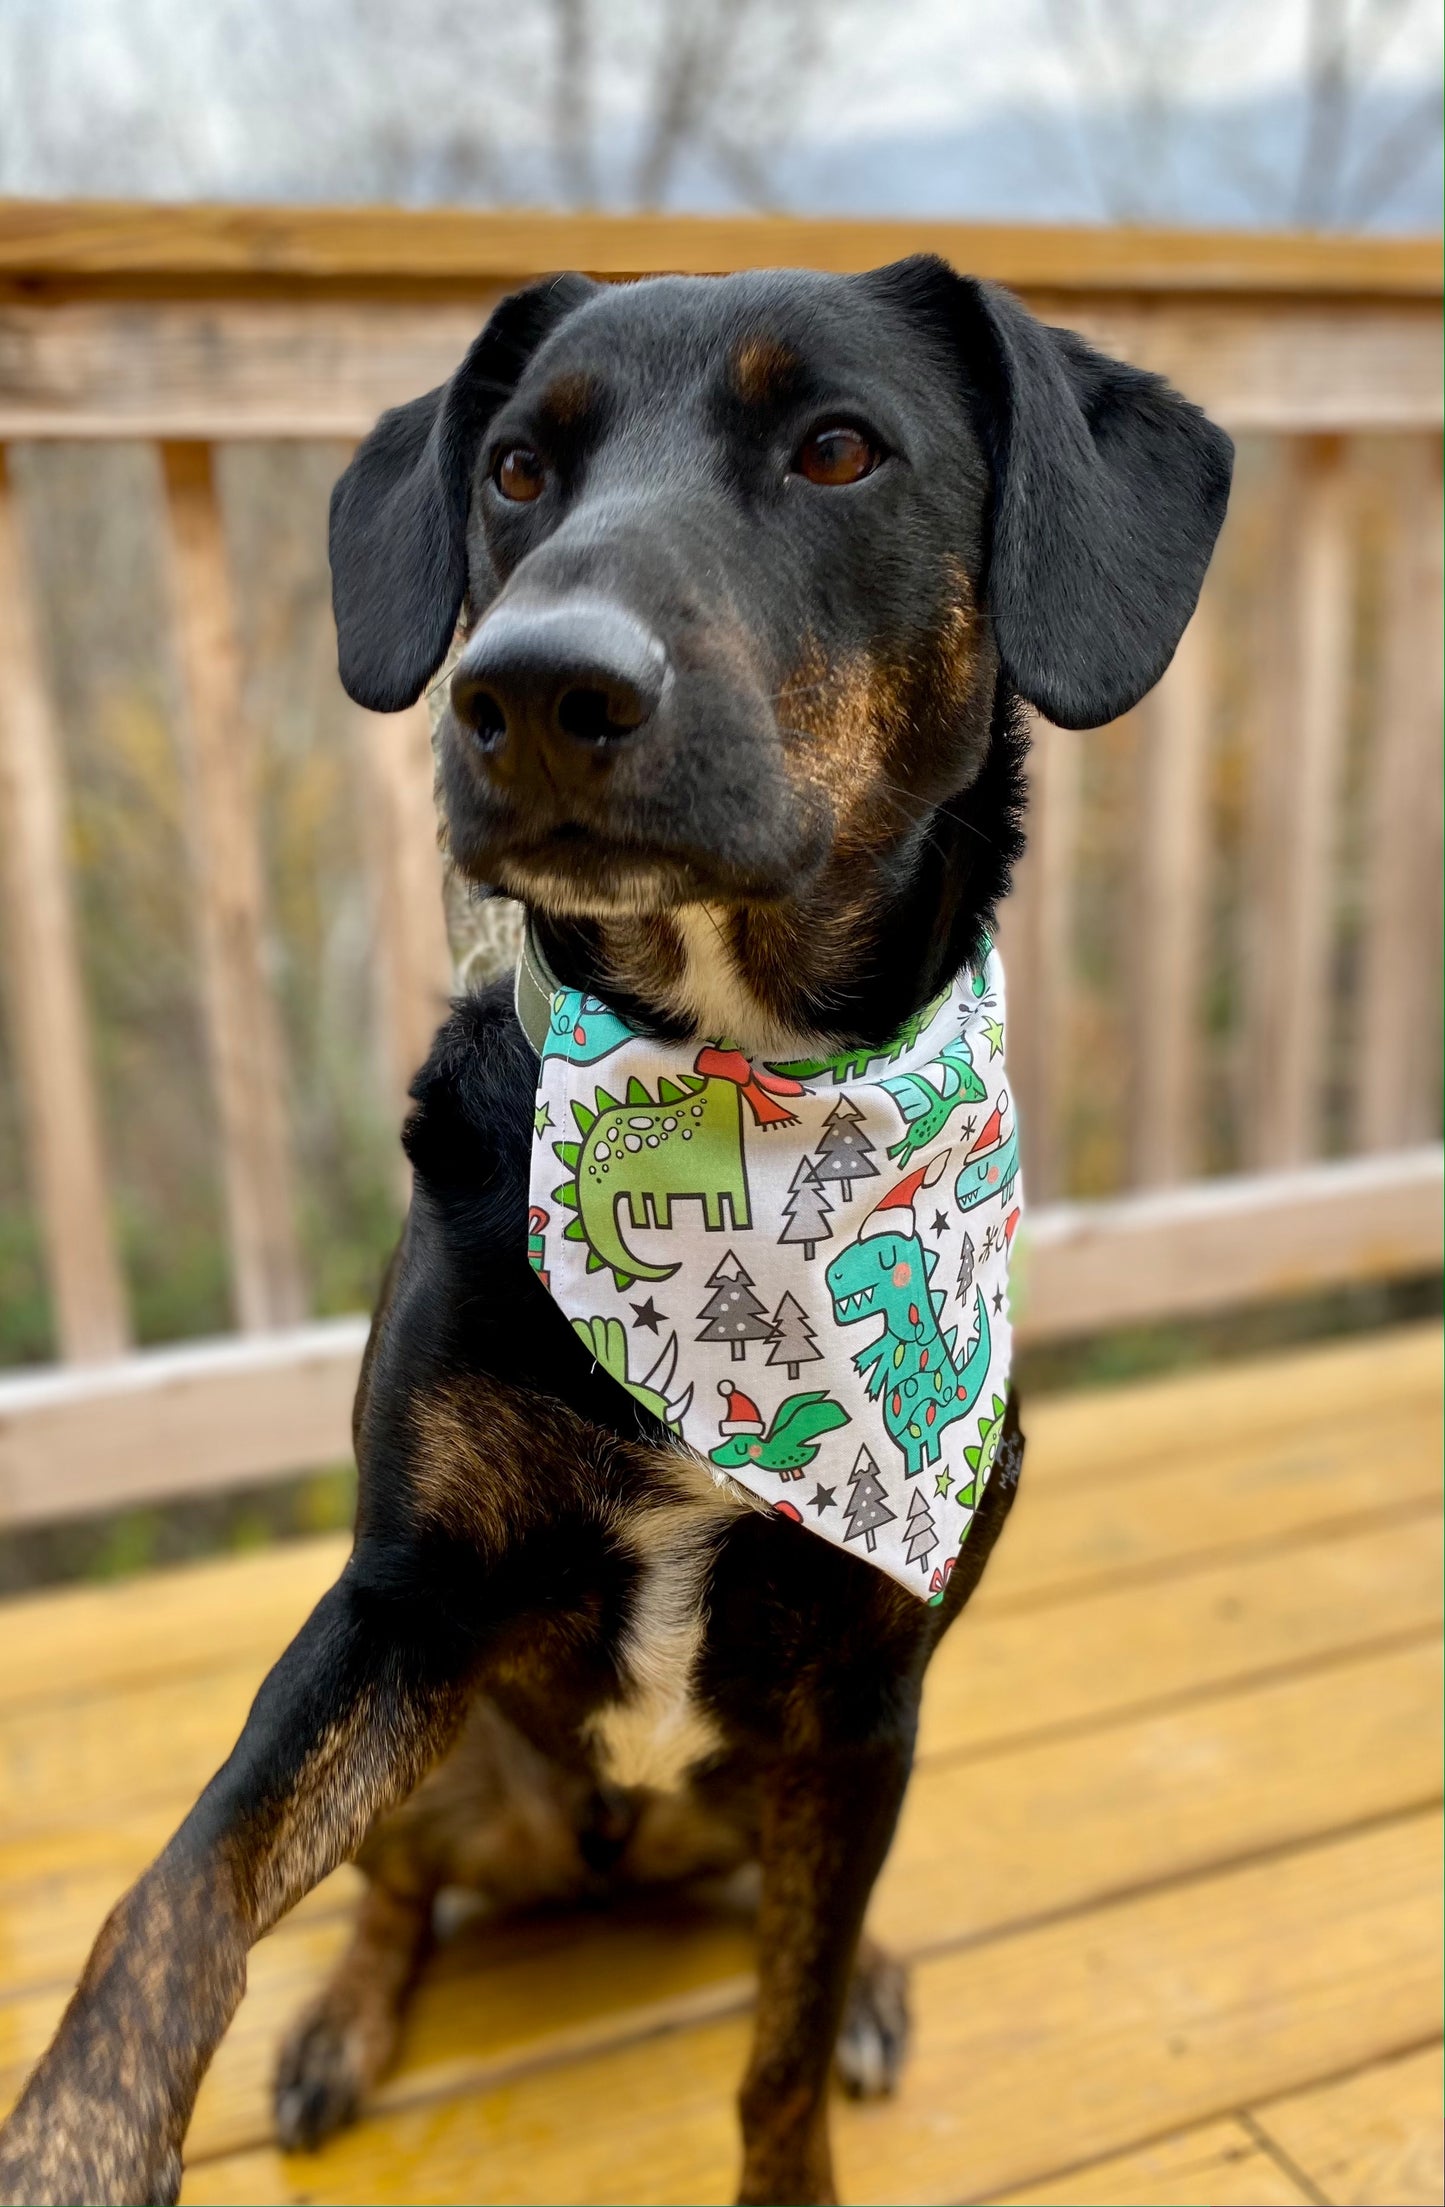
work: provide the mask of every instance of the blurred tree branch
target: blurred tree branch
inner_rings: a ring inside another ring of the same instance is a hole
[[[1437,17],[1432,0],[1305,0],[1297,77],[1299,130],[1284,152],[1259,146],[1258,132],[1224,109],[1214,133],[1215,156],[1258,219],[1310,227],[1368,222],[1438,153],[1442,133],[1440,93],[1434,83],[1422,95],[1400,94],[1400,107],[1385,126],[1377,119],[1384,72],[1402,33]],[[1082,149],[1104,212],[1119,219],[1177,218],[1173,123],[1203,62],[1228,41],[1245,41],[1260,23],[1257,0],[1113,0],[1040,0],[1043,26],[1073,83]]]

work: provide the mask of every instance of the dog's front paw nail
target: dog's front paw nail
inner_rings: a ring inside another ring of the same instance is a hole
[[[875,1953],[859,1965],[851,1984],[835,2053],[835,2065],[842,2087],[852,2097],[866,2099],[886,2096],[896,2089],[907,2052],[910,2028],[907,1968],[889,1956]]]

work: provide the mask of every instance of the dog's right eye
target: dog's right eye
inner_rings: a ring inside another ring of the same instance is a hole
[[[802,445],[794,461],[794,471],[816,485],[827,487],[846,487],[870,475],[880,463],[882,455],[878,447],[865,432],[845,422],[828,424],[814,431]]]
[[[530,502],[538,497],[545,486],[546,477],[543,465],[535,451],[525,446],[515,446],[502,452],[493,467],[493,480],[500,494],[511,502]]]

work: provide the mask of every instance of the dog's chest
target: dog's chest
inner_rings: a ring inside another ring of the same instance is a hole
[[[672,1476],[685,1482],[686,1494],[673,1503],[630,1514],[623,1533],[637,1569],[619,1650],[623,1692],[588,1719],[587,1732],[601,1778],[617,1786],[673,1791],[681,1786],[689,1769],[719,1749],[722,1736],[697,1694],[697,1674],[706,1626],[705,1594],[713,1551],[726,1525],[742,1511],[759,1506],[745,1492],[679,1451]]]

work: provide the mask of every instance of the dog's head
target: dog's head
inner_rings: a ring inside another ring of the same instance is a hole
[[[467,636],[451,681],[442,757],[452,850],[463,871],[560,914],[786,901],[831,868],[884,878],[981,772],[1003,699],[1017,693],[1069,728],[1103,723],[1134,703],[1162,674],[1193,608],[1227,499],[1231,453],[1225,436],[1164,384],[1033,320],[1012,296],[922,256],[856,277],[789,271],[601,286],[574,275],[538,284],[502,302],[448,385],[384,417],[336,486],[331,543],[342,678],[355,699],[381,711],[409,704],[444,660],[462,612]]]

